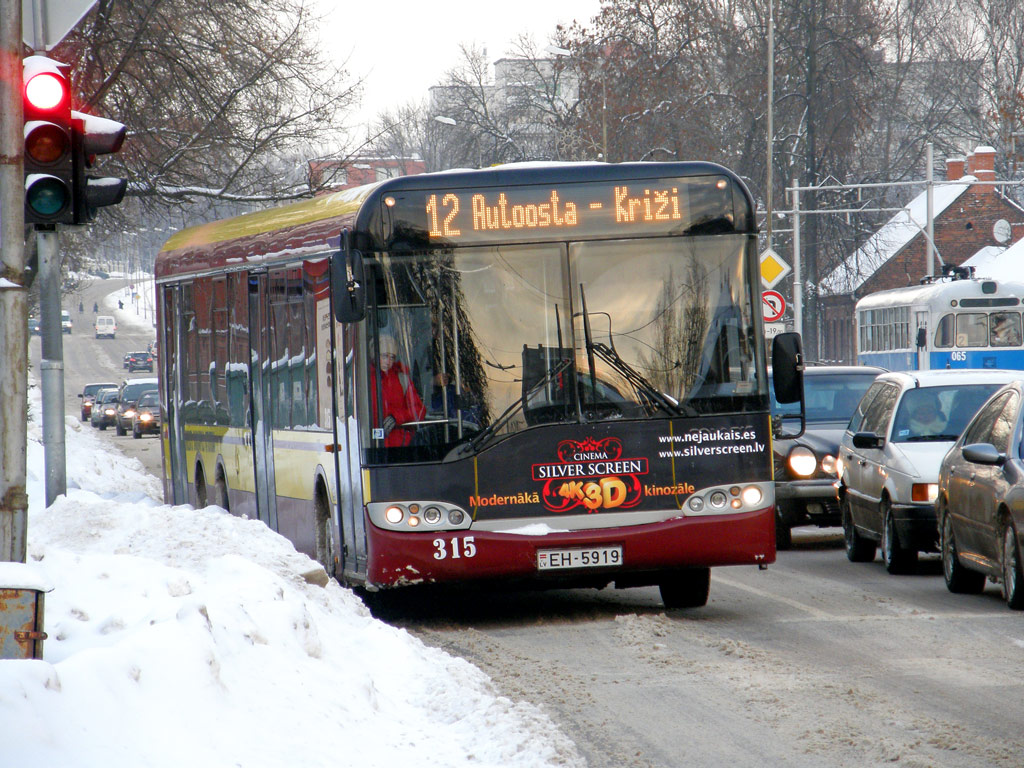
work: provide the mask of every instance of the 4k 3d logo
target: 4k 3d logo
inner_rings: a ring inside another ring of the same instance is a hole
[[[642,497],[642,486],[639,476],[648,474],[647,458],[622,458],[622,442],[615,437],[600,439],[588,438],[581,441],[567,440],[560,442],[557,448],[558,463],[533,464],[532,476],[535,481],[544,483],[540,496],[545,507],[552,512],[567,512],[581,506],[589,513],[618,508],[627,509],[638,504]]]

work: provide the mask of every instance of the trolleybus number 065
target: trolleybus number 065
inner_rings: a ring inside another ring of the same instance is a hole
[[[555,549],[537,550],[538,570],[609,566],[617,566],[622,564],[622,545],[617,545],[595,547],[567,549]]]

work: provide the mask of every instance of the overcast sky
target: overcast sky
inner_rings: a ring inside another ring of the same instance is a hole
[[[541,50],[547,43],[558,23],[569,24],[575,19],[586,25],[600,10],[600,0],[514,0],[510,2],[481,2],[477,0],[449,0],[443,3],[396,0],[392,2],[324,3],[328,17],[324,41],[336,50],[340,59],[347,59],[347,69],[351,75],[365,77],[363,107],[356,122],[366,122],[385,109],[391,109],[426,98],[429,87],[438,83],[460,60],[460,44],[486,47],[490,62],[501,58],[520,34],[529,33]]]

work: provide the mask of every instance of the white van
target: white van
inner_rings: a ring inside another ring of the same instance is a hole
[[[116,337],[116,332],[117,328],[115,318],[111,316],[97,316],[95,320],[95,338],[107,337],[112,339]]]

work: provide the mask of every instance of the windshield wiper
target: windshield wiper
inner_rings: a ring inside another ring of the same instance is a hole
[[[937,441],[953,442],[958,439],[959,435],[951,434],[939,434],[937,435],[924,435],[912,436],[905,439],[904,442],[939,442]]]
[[[524,407],[530,398],[573,364],[573,358],[566,358],[554,367],[525,393],[522,397],[514,402],[496,419],[466,442],[452,450],[445,459],[445,461],[457,459],[470,452],[477,452],[520,410]]]
[[[696,415],[687,409],[659,390],[647,379],[619,356],[613,348],[601,342],[594,342],[591,346],[592,350],[604,361],[617,370],[629,383],[637,393],[641,400],[646,400],[647,406],[652,401],[668,413],[675,415]]]

